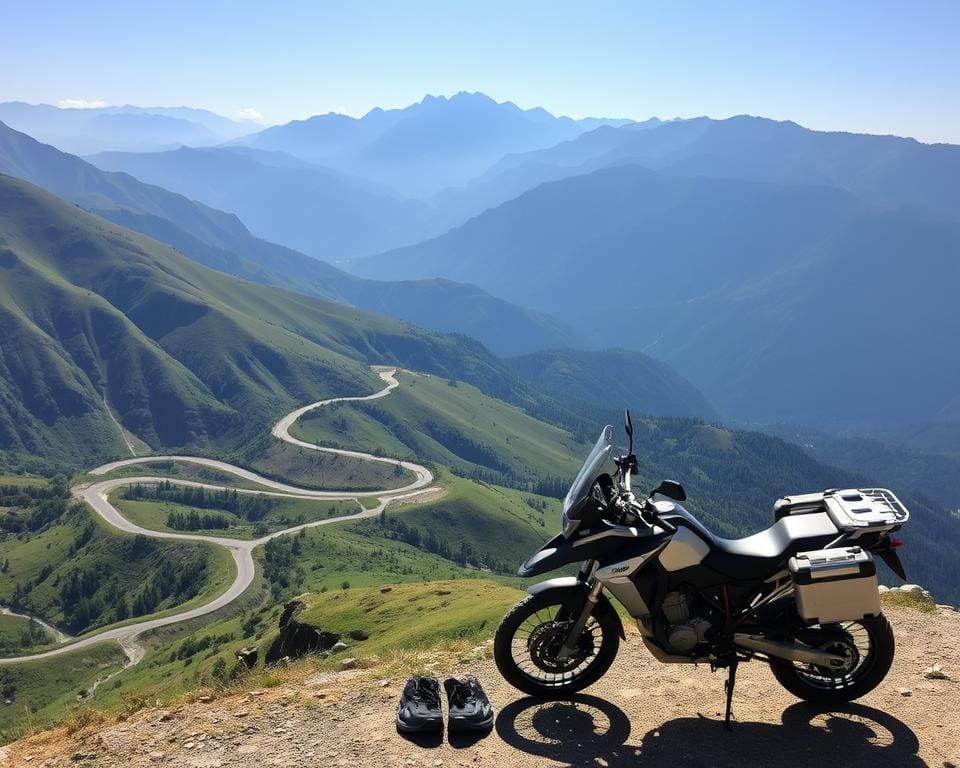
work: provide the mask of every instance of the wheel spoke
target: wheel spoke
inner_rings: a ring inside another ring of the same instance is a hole
[[[522,675],[543,686],[554,688],[562,688],[577,680],[595,661],[603,644],[603,627],[594,616],[590,616],[577,643],[577,651],[568,659],[559,659],[556,655],[561,643],[565,642],[572,620],[557,621],[563,606],[558,603],[553,605],[541,605],[532,613],[520,620],[510,640],[510,654],[517,669]]]

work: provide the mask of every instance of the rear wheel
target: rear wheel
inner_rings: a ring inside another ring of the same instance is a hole
[[[610,668],[619,648],[621,625],[613,610],[600,610],[591,615],[579,639],[576,652],[568,658],[560,659],[558,653],[575,618],[569,606],[570,596],[566,589],[529,596],[514,607],[502,620],[494,639],[494,657],[500,672],[511,685],[530,695],[541,698],[560,698],[572,695],[597,681]]]
[[[845,657],[846,663],[840,668],[829,668],[777,658],[770,658],[770,667],[778,682],[797,697],[817,703],[833,705],[852,701],[874,689],[884,679],[890,668],[895,654],[895,643],[892,628],[884,615],[858,621],[816,626],[804,631],[796,639],[807,644]]]

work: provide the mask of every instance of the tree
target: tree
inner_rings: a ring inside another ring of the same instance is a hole
[[[211,676],[221,684],[227,683],[228,675],[227,666],[225,661],[222,657],[218,657],[216,661],[215,661],[211,670]]]

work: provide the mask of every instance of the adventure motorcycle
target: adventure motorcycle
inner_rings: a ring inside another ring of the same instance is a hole
[[[878,556],[902,578],[906,578],[896,550],[902,542],[890,535],[908,521],[909,512],[893,493],[884,489],[833,490],[783,498],[774,503],[774,525],[755,535],[733,540],[718,538],[678,503],[687,499],[680,483],[665,480],[641,502],[631,492],[631,476],[638,474],[630,412],[625,413],[629,452],[614,459],[615,477],[600,471],[612,452],[612,427],[606,426],[564,499],[562,531],[523,564],[518,573],[527,578],[580,562],[578,575],[550,579],[528,588],[529,595],[504,616],[494,639],[494,657],[503,678],[525,693],[542,698],[566,697],[596,682],[609,668],[625,635],[621,622],[606,593],[617,599],[636,622],[643,642],[657,660],[667,663],[709,663],[713,669],[726,668],[727,728],[738,662],[753,659],[766,660],[779,683],[800,698],[831,705],[856,699],[876,687],[887,674],[894,656],[894,635],[881,609],[873,554]],[[656,494],[673,500],[654,501]]]

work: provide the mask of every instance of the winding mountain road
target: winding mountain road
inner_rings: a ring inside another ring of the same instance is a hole
[[[216,536],[158,531],[141,527],[126,519],[109,501],[109,494],[121,486],[168,481],[178,485],[223,491],[224,486],[155,476],[134,476],[115,478],[73,488],[72,495],[85,501],[108,523],[119,530],[155,538],[203,542],[222,546],[230,552],[236,565],[236,576],[227,589],[205,604],[173,614],[116,627],[70,641],[48,651],[24,656],[0,658],[0,666],[47,658],[81,649],[104,641],[115,640],[123,647],[132,664],[138,663],[144,655],[135,638],[145,632],[209,614],[230,604],[248,588],[255,578],[253,551],[271,539],[322,525],[377,516],[389,502],[420,495],[434,480],[429,469],[419,464],[376,456],[362,452],[322,447],[297,439],[289,434],[290,429],[306,412],[335,403],[374,400],[388,395],[399,386],[395,368],[373,367],[386,386],[372,395],[325,399],[300,408],[285,416],[273,426],[272,434],[283,441],[311,450],[400,466],[416,475],[414,481],[400,488],[379,491],[357,492],[320,491],[300,488],[268,479],[248,470],[218,460],[186,456],[143,456],[105,464],[90,471],[90,475],[103,475],[124,467],[157,462],[183,462],[209,467],[257,484],[268,490],[228,488],[241,493],[303,499],[356,500],[362,497],[376,497],[378,505],[354,514],[324,519],[287,528],[253,540],[242,540]]]

